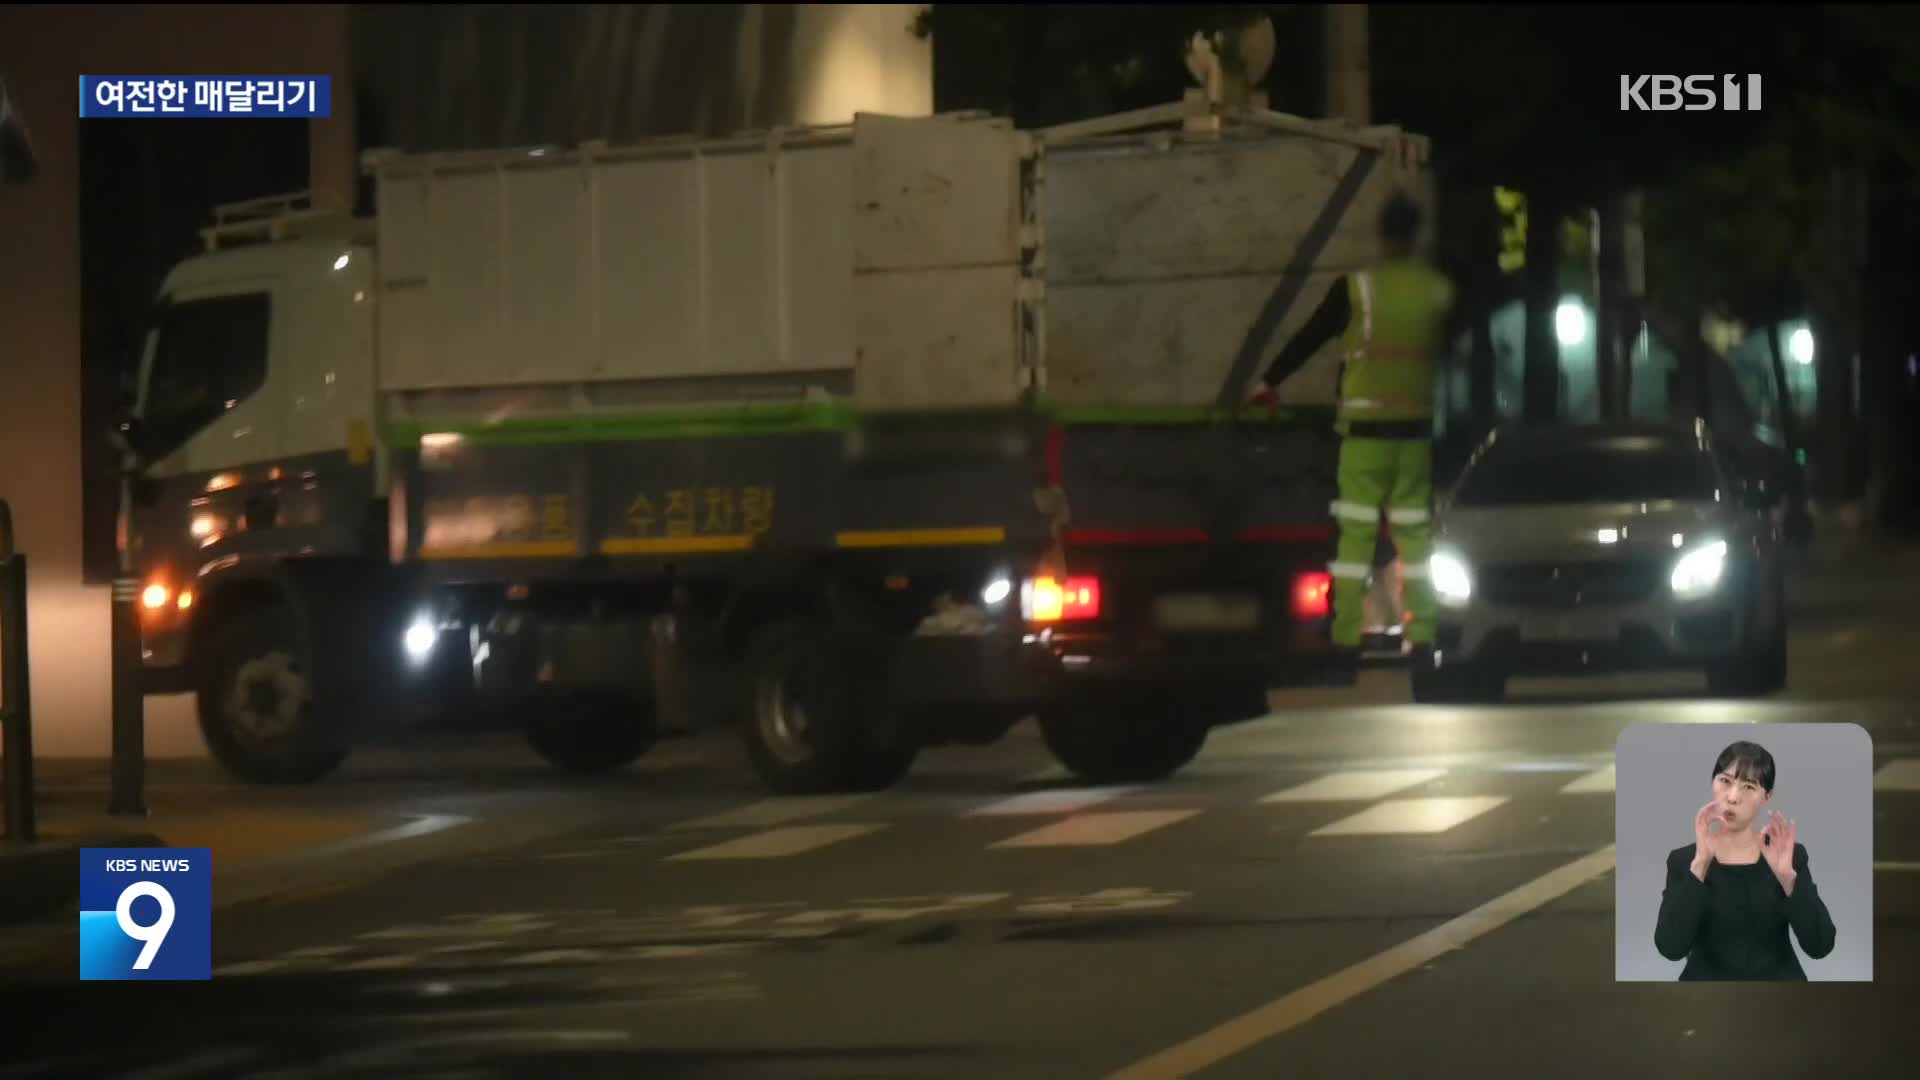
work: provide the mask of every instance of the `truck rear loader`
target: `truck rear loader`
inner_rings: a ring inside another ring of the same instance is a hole
[[[1199,94],[1169,106],[1026,133],[985,114],[857,118],[849,125],[694,139],[453,153],[368,152],[378,211],[369,221],[275,200],[220,208],[203,252],[173,268],[159,298],[124,439],[138,465],[128,529],[141,570],[149,692],[193,692],[210,752],[235,777],[283,784],[322,778],[409,693],[508,707],[544,758],[579,773],[620,768],[676,729],[734,720],[758,775],[781,793],[886,787],[929,745],[996,740],[1029,715],[1065,767],[1094,782],[1153,781],[1189,763],[1215,725],[1264,714],[1269,686],[1352,679],[1327,639],[1338,356],[1324,355],[1288,384],[1279,414],[1245,409],[1243,387],[1337,276],[1375,258],[1377,209],[1395,188],[1431,199],[1421,138],[1209,103]],[[669,659],[687,666],[713,706],[692,717],[660,707]]]

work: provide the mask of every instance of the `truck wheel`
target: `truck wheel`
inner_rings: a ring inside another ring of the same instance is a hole
[[[832,629],[823,619],[795,618],[772,624],[758,632],[748,647],[744,669],[748,708],[742,732],[751,763],[765,784],[782,794],[813,794],[839,790],[884,788],[899,780],[911,766],[917,746],[879,747],[868,744],[865,721],[875,698],[869,691],[878,681],[862,678],[836,647]]]
[[[1169,703],[1149,705],[1137,702],[1075,703],[1044,708],[1038,716],[1043,741],[1059,763],[1089,783],[1151,782],[1166,779],[1193,760],[1202,748],[1210,730],[1209,723]]]
[[[1415,662],[1410,671],[1411,690],[1414,701],[1421,704],[1496,704],[1504,700],[1506,693],[1506,678],[1500,672],[1481,665],[1454,664],[1443,668],[1434,668],[1428,663]]]
[[[297,784],[313,782],[336,770],[351,750],[341,719],[324,700],[317,700],[313,682],[303,670],[291,615],[281,607],[249,610],[213,632],[206,645],[205,659],[196,676],[197,708],[200,727],[211,754],[229,776],[248,783]]]
[[[613,772],[634,762],[654,746],[656,735],[651,703],[610,694],[560,693],[534,701],[524,729],[529,745],[548,763],[571,774],[590,775]]]

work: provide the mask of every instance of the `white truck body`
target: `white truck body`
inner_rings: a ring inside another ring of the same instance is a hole
[[[848,397],[866,412],[1012,407],[1033,395],[1070,407],[1212,405],[1244,337],[1352,160],[1369,143],[1385,152],[1319,254],[1281,335],[1305,319],[1333,276],[1362,267],[1375,256],[1377,208],[1395,187],[1430,200],[1424,142],[1392,132],[1299,121],[1235,126],[1226,135],[1077,125],[1056,134],[1016,132],[1005,122],[966,114],[908,119],[863,115],[846,127],[774,132],[731,139],[431,155],[369,154],[378,185],[380,389],[402,416],[429,408],[510,407],[520,414],[731,402],[809,393]],[[1300,403],[1330,403],[1336,367],[1331,351],[1285,389]]]

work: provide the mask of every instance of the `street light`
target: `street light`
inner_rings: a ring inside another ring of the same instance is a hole
[[[1557,338],[1561,345],[1571,347],[1580,345],[1586,338],[1588,329],[1588,321],[1585,309],[1578,302],[1566,301],[1559,305],[1555,314],[1555,326]]]
[[[1793,332],[1789,341],[1789,353],[1795,362],[1802,365],[1811,365],[1814,359],[1815,343],[1812,333],[1807,327],[1800,327]]]

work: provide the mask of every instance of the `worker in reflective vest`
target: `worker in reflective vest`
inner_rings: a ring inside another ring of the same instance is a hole
[[[1329,568],[1333,581],[1333,640],[1337,646],[1358,647],[1362,638],[1365,595],[1382,513],[1403,567],[1409,622],[1405,639],[1414,647],[1431,646],[1436,613],[1428,573],[1431,539],[1431,448],[1433,436],[1434,362],[1454,293],[1446,277],[1415,257],[1421,218],[1419,208],[1401,193],[1388,200],[1380,220],[1384,259],[1376,267],[1336,279],[1319,308],[1249,388],[1249,399],[1273,408],[1276,388],[1327,343],[1340,338],[1344,354],[1336,422],[1342,438],[1337,474],[1338,496],[1330,508],[1339,528],[1336,555]]]

